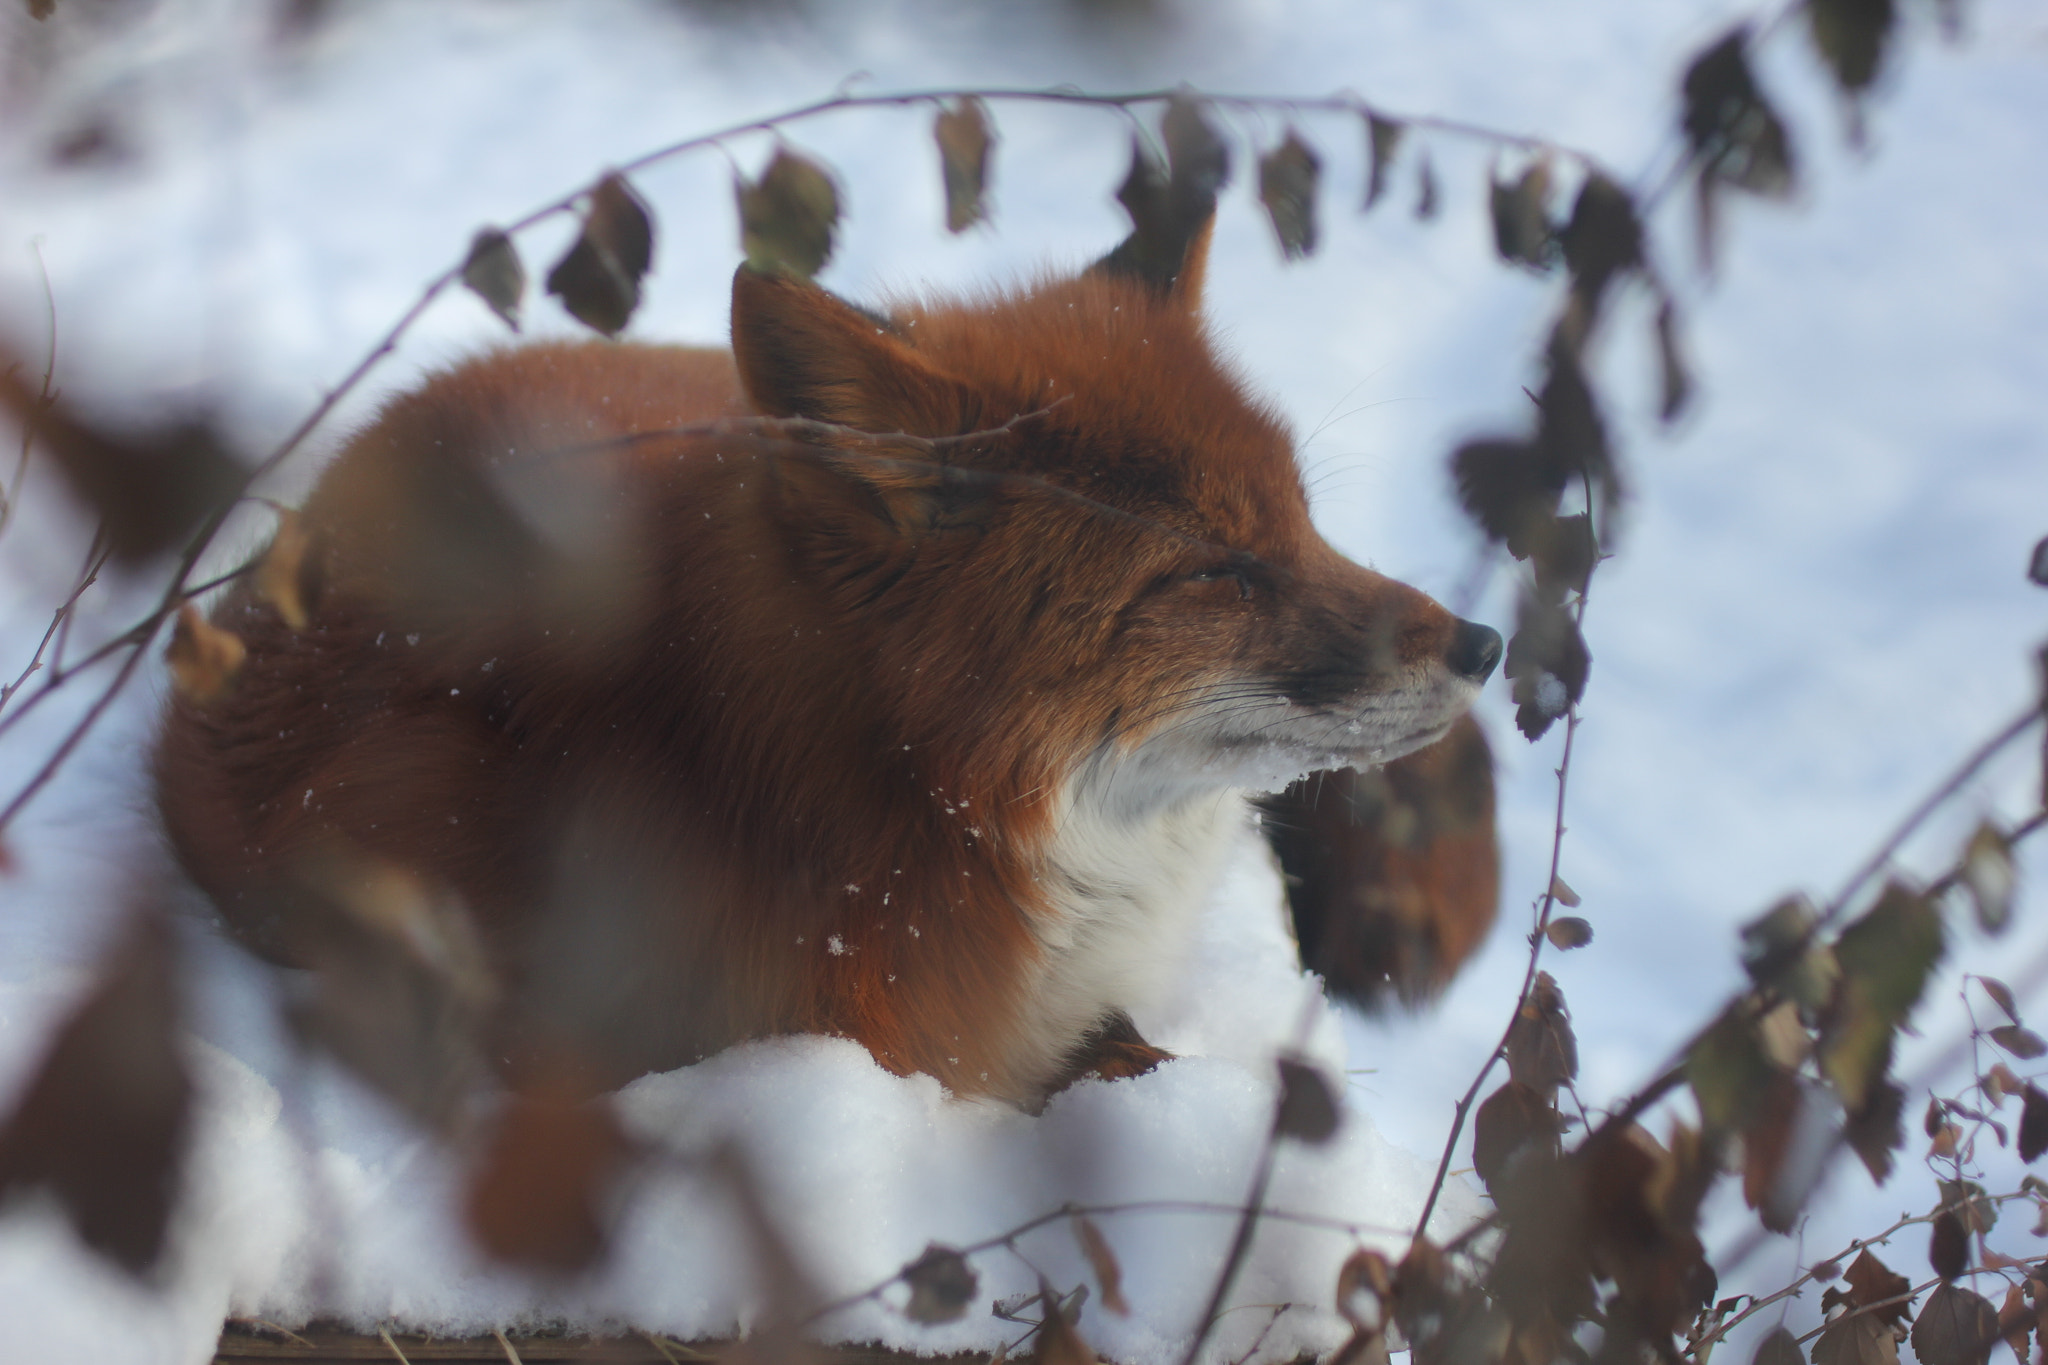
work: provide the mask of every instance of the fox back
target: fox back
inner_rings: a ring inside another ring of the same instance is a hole
[[[490,1050],[514,1071],[568,1056],[595,1087],[689,1061],[743,1038],[807,1030],[854,1037],[885,1066],[1027,1105],[1079,1074],[1130,1075],[1159,1058],[1129,1022],[1165,989],[1245,790],[1274,791],[1310,769],[1380,766],[1442,738],[1498,659],[1499,637],[1335,553],[1313,529],[1288,432],[1215,356],[1188,295],[1098,271],[1013,292],[867,314],[800,280],[743,269],[734,282],[733,353],[599,343],[534,345],[469,361],[399,398],[335,460],[302,510],[311,610],[296,629],[257,591],[237,586],[214,613],[248,648],[231,690],[212,701],[176,700],[157,751],[159,802],[175,849],[239,936],[275,959],[303,964],[321,953],[323,886],[398,872],[461,906],[492,980]]]

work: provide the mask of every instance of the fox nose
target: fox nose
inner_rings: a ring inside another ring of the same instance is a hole
[[[1501,636],[1492,628],[1465,620],[1458,620],[1445,659],[1447,666],[1455,673],[1476,683],[1484,683],[1501,659],[1503,647]]]

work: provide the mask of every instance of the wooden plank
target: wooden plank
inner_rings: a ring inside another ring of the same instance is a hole
[[[452,1338],[393,1331],[388,1337],[318,1323],[289,1332],[264,1323],[230,1322],[223,1331],[213,1365],[254,1365],[258,1362],[324,1365],[371,1361],[397,1365],[400,1355],[413,1365],[454,1362],[510,1365],[505,1348],[495,1336]],[[736,1344],[728,1341],[682,1343],[663,1338],[660,1346],[647,1336],[583,1337],[544,1334],[506,1336],[522,1365],[568,1365],[575,1362],[605,1362],[620,1365],[703,1365],[717,1361]],[[989,1355],[922,1356],[875,1346],[812,1347],[815,1365],[991,1365]]]

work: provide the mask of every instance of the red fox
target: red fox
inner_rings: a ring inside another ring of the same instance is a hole
[[[306,962],[321,928],[307,880],[339,851],[444,889],[468,909],[499,989],[488,1044],[512,1071],[568,1054],[598,1088],[760,1035],[817,1030],[857,1039],[887,1068],[1027,1106],[1080,1075],[1135,1075],[1161,1059],[1130,1022],[1165,988],[1245,791],[1274,791],[1309,770],[1383,765],[1445,737],[1501,657],[1500,636],[1339,555],[1313,529],[1288,432],[1213,352],[1196,312],[1204,232],[1168,285],[1104,267],[1020,290],[869,314],[798,278],[742,267],[733,284],[732,353],[611,343],[529,345],[466,362],[394,401],[334,462],[302,509],[311,608],[296,629],[257,590],[238,584],[213,615],[247,650],[223,696],[173,701],[156,757],[159,804],[176,853],[237,935],[274,959]]]

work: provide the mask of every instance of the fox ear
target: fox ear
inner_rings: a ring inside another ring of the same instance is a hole
[[[1141,284],[1161,300],[1179,305],[1191,313],[1199,311],[1215,217],[1215,200],[1212,193],[1204,202],[1174,207],[1163,193],[1156,212],[1134,216],[1135,229],[1118,247],[1091,267],[1089,273],[1123,278]]]
[[[749,401],[763,414],[778,417],[801,417],[876,432],[940,436],[974,429],[975,408],[964,388],[897,336],[888,320],[863,312],[806,280],[741,265],[734,278],[731,327],[734,357]]]

